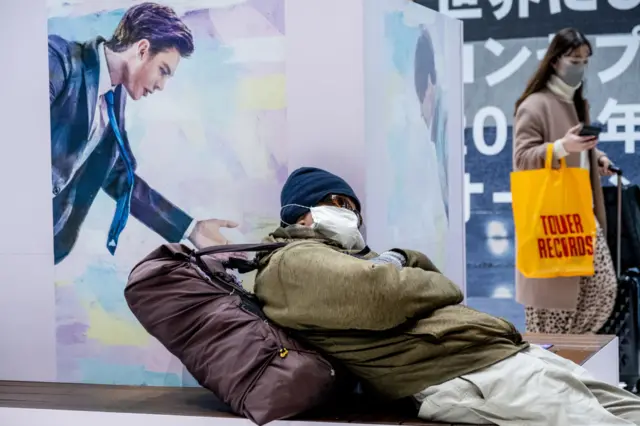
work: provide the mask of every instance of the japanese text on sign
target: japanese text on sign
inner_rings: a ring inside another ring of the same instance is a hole
[[[621,57],[607,68],[596,70],[597,76],[601,83],[607,83],[614,80],[622,75],[629,69],[640,50],[640,25],[636,25],[630,33],[624,34],[600,35],[595,37],[594,48],[598,49],[613,48],[621,51]],[[521,46],[516,52],[511,55],[511,59],[502,59],[503,65],[484,76],[486,82],[491,88],[506,80],[524,67],[527,62],[532,56],[532,52],[527,46]],[[480,46],[468,43],[463,47],[463,79],[465,84],[474,83],[476,78],[475,71],[475,65],[476,57],[483,61],[487,61],[486,56],[478,56],[474,50]],[[489,38],[483,44],[484,50],[497,58],[507,57],[504,45],[496,40]],[[546,54],[546,48],[536,50],[536,56],[539,61]],[[549,43],[553,37],[552,33],[548,38]],[[531,66],[535,65],[532,61]]]
[[[579,12],[593,12],[598,10],[598,0],[489,0],[493,15],[497,20],[501,20],[508,16],[515,7],[518,18],[528,18],[530,15],[530,3],[535,3],[542,7],[546,2],[548,5],[548,11],[550,15],[555,15],[561,13],[564,9]],[[483,19],[483,11],[479,4],[479,0],[439,0],[439,11],[457,19]],[[640,5],[640,0],[607,0],[609,5],[613,8],[620,11],[628,11],[633,9]]]

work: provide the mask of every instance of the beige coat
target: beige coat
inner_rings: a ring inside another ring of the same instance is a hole
[[[530,170],[544,167],[547,146],[565,135],[568,130],[579,123],[578,116],[572,104],[562,100],[556,95],[546,89],[528,97],[517,110],[514,125],[513,170]],[[519,303],[536,308],[572,310],[576,308],[580,277],[565,277],[549,279],[534,279],[525,277],[516,270],[516,299]],[[605,154],[595,149],[589,152],[591,185],[594,199],[594,213],[602,228],[606,233],[606,220],[603,194],[598,171],[598,160]],[[567,167],[580,167],[580,154],[572,153],[566,157]],[[554,167],[560,166],[556,159]]]

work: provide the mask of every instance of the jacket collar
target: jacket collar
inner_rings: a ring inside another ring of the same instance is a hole
[[[98,55],[99,59],[99,72],[98,93],[98,97],[103,96],[110,90],[115,90],[116,88],[112,83],[108,65],[106,57],[105,44],[104,42],[97,44]]]
[[[110,79],[101,79],[101,73],[105,71],[108,76],[108,70],[106,63],[101,65],[101,60],[105,60],[104,53],[100,54],[100,49],[104,49],[103,43],[106,41],[101,36],[83,43],[82,57],[86,90],[89,124],[89,129],[92,126],[96,107],[99,95],[103,95],[102,90],[105,84],[111,84]],[[119,127],[124,131],[123,121],[124,123],[124,106],[126,95],[123,94],[122,85],[113,86],[115,102],[115,112],[119,122]]]
[[[325,244],[339,246],[338,244],[320,234],[314,229],[310,227],[299,225],[292,225],[285,227],[279,227],[269,235],[268,239],[273,241],[286,242],[292,242],[296,240],[316,240]]]
[[[313,241],[333,247],[335,249],[344,253],[360,257],[368,256],[374,254],[367,245],[363,250],[345,250],[337,243],[323,236],[314,229],[310,227],[299,225],[291,225],[286,227],[279,227],[263,240],[263,242],[271,243],[278,242],[291,243],[303,241]]]
[[[94,114],[97,103],[99,82],[100,66],[100,61],[98,49],[98,45],[105,41],[101,36],[84,43],[82,51],[82,58],[84,78],[86,90],[88,122],[88,129],[92,128],[94,118]]]

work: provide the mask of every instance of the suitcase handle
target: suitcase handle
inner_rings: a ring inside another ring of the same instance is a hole
[[[619,176],[622,176],[623,173],[621,169],[613,165],[609,165],[608,168],[609,170]]]
[[[608,169],[617,175],[617,213],[616,228],[616,274],[619,279],[622,273],[621,268],[621,248],[622,226],[622,175],[623,173],[621,169],[613,165],[609,165]]]

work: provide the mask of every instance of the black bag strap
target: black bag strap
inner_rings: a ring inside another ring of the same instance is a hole
[[[231,244],[208,247],[194,252],[193,257],[197,260],[203,256],[227,253],[250,252],[272,252],[287,245],[287,243],[260,243],[256,244]],[[234,269],[241,273],[245,273],[250,272],[258,268],[258,263],[256,259],[250,260],[232,257],[220,262],[225,269]]]
[[[257,252],[264,251],[268,252],[276,250],[285,246],[288,243],[259,243],[255,244],[232,244],[213,246],[197,250],[194,254],[197,258],[206,255],[226,253],[243,252]]]
[[[287,243],[257,243],[255,244],[233,244],[212,246],[195,251],[192,255],[196,260],[203,256],[227,253],[250,252],[271,252],[281,248],[287,245]],[[234,258],[232,257],[221,262],[224,268],[229,269],[235,269],[242,273],[250,272],[258,268],[257,260],[248,260],[240,258]],[[357,253],[350,254],[354,257],[362,259],[371,251],[367,245],[364,249]]]

